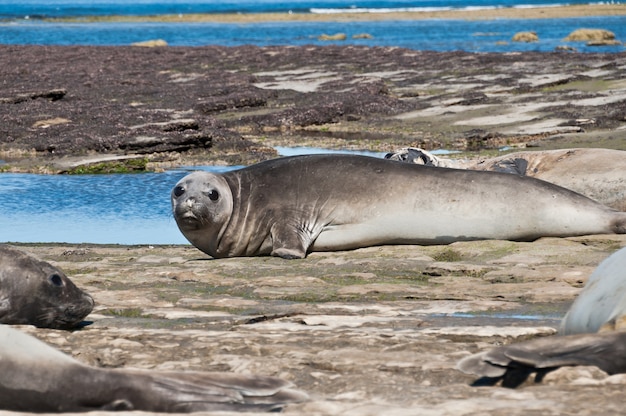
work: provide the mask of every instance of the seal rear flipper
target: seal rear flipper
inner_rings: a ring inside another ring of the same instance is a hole
[[[178,412],[190,412],[223,410],[238,411],[266,411],[279,410],[287,404],[305,401],[309,398],[307,394],[293,388],[291,383],[275,377],[242,375],[231,373],[199,372],[152,372],[137,370],[111,370],[118,375],[123,375],[126,386],[119,399],[130,402],[135,410]]]
[[[626,373],[626,333],[622,332],[601,333],[546,337],[515,344],[499,347],[464,358],[457,365],[457,369],[467,373],[490,378],[501,378],[505,387],[517,387],[532,373],[537,373],[536,381],[540,381],[546,373],[563,366],[583,366],[594,365],[609,374]]]

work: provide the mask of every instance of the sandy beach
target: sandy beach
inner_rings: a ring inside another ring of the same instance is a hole
[[[346,13],[319,14],[309,13],[266,13],[214,14],[190,14],[147,16],[92,16],[84,18],[58,19],[46,19],[53,21],[109,21],[132,22],[212,22],[235,23],[252,23],[278,21],[348,21],[401,20],[447,19],[476,20],[507,19],[529,19],[566,18],[588,16],[617,16],[626,15],[626,4],[597,4],[595,5],[580,5],[528,8],[506,8],[475,10],[423,11],[418,12]]]

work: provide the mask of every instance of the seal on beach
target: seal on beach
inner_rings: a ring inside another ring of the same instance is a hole
[[[439,168],[392,161],[366,156],[333,154],[284,157],[263,162],[241,169],[219,174],[200,171],[189,174],[177,183],[171,193],[173,215],[181,232],[197,248],[216,258],[241,256],[272,255],[287,258],[303,258],[310,251],[333,251],[387,244],[444,244],[463,240],[496,239],[531,241],[544,236],[568,236],[611,233],[626,233],[626,213],[613,210],[574,192],[540,180],[501,173]]]
[[[515,388],[522,384],[532,373],[536,373],[535,382],[540,382],[544,375],[562,366],[596,366],[609,374],[626,373],[626,332],[607,332],[601,333],[546,337],[509,345],[502,346],[466,357],[458,362],[457,369],[480,377],[473,385],[493,385],[501,381],[503,387]]]
[[[94,304],[92,297],[77,287],[61,270],[18,249],[5,245],[0,245],[0,324],[25,324],[58,329],[65,329],[73,327],[79,323],[92,311]]]
[[[587,281],[585,286],[574,302],[561,322],[560,333],[565,334],[590,333],[601,331],[626,330],[626,248],[622,248],[607,258],[596,268]]]
[[[547,181],[582,194],[596,201],[615,209],[626,211],[626,187],[624,183],[623,173],[626,169],[626,151],[598,148],[581,148],[515,152],[493,158],[481,159],[455,159],[439,157],[423,149],[408,147],[386,155],[388,159],[431,166],[503,172],[533,177]]]
[[[194,412],[201,411],[276,410],[288,403],[305,401],[308,397],[305,393],[291,388],[292,384],[279,378],[228,373],[182,372],[166,372],[123,369],[110,369],[91,367],[83,364],[29,335],[5,325],[0,325],[0,409],[31,412],[75,412],[101,410],[141,410],[151,412]]]

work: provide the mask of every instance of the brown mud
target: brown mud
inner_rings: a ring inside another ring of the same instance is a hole
[[[0,148],[1,170],[59,173],[84,164],[136,159],[150,169],[199,164],[245,164],[277,156],[273,145],[294,145],[391,151],[403,146],[496,152],[500,147],[596,147],[626,149],[626,54],[520,53],[511,54],[419,51],[396,48],[374,48],[351,46],[270,47],[166,47],[0,46],[0,73],[4,86],[0,94]]]

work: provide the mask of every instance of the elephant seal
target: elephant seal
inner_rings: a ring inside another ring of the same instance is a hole
[[[75,326],[79,323],[92,311],[94,304],[92,297],[77,287],[61,270],[18,249],[5,245],[0,245],[0,324],[27,324],[43,327],[59,329],[67,329]]]
[[[607,258],[596,268],[587,281],[585,286],[572,305],[561,322],[560,334],[592,333],[602,330],[624,330],[626,326],[626,248],[622,248]]]
[[[224,373],[184,372],[165,372],[124,369],[110,369],[91,367],[79,362],[33,337],[5,325],[0,325],[0,409],[31,412],[76,412],[100,410],[141,410],[151,412],[187,412],[233,410],[274,410],[287,403],[307,400],[307,394],[290,388],[291,384],[278,378]]]
[[[185,176],[175,185],[171,193],[173,215],[181,232],[198,249],[216,258],[241,256],[272,255],[287,258],[304,258],[308,252],[341,250],[387,244],[445,244],[460,240],[499,239],[529,241],[545,236],[567,236],[626,232],[626,213],[615,211],[574,192],[540,180],[501,173],[437,168],[364,156],[334,154],[285,157],[263,162],[241,169],[220,174],[198,171]]]
[[[441,158],[423,149],[408,147],[386,155],[388,159],[431,166],[503,172],[533,177],[547,181],[577,192],[612,208],[626,212],[626,187],[623,174],[626,170],[626,151],[598,148],[579,148],[538,151],[524,151],[511,153],[497,157],[484,159],[459,159]]]
[[[481,377],[473,385],[494,385],[501,380],[503,387],[517,388],[533,373],[538,373],[534,381],[539,382],[545,374],[563,366],[596,366],[609,374],[626,373],[626,332],[608,332],[602,333],[546,337],[499,347],[466,357],[457,363],[457,369],[469,374],[473,374]]]

